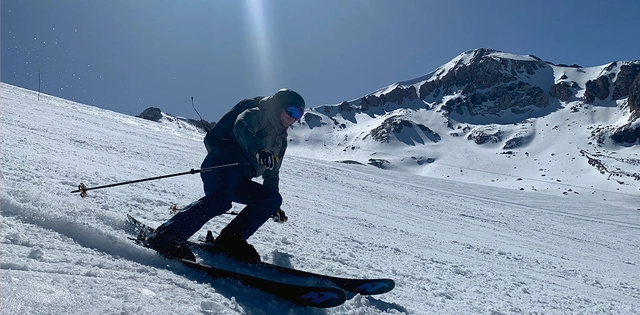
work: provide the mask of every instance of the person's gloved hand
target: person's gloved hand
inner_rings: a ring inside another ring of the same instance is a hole
[[[267,149],[260,149],[255,153],[255,157],[256,159],[258,164],[264,166],[268,169],[272,169],[275,165],[275,158],[274,153]]]
[[[278,209],[272,217],[272,218],[274,222],[283,223],[287,222],[288,218],[285,214],[285,213],[282,209]]]

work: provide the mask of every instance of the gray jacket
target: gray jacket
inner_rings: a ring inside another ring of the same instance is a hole
[[[279,190],[279,171],[287,146],[287,131],[281,121],[280,116],[283,109],[273,101],[272,97],[265,97],[260,102],[258,107],[248,109],[241,113],[237,118],[232,132],[236,142],[240,145],[241,149],[245,151],[244,155],[250,157],[249,161],[255,177],[262,176],[264,181],[263,184],[277,191]],[[272,170],[268,170],[263,166],[259,166],[255,158],[255,153],[261,149],[268,149],[278,158]]]

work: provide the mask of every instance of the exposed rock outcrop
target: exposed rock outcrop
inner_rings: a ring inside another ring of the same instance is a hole
[[[338,110],[341,112],[351,112],[352,109],[349,103],[345,101],[339,105]]]
[[[636,76],[629,89],[628,103],[632,119],[640,118],[640,73],[636,75]]]
[[[596,79],[587,81],[585,87],[586,88],[584,96],[585,100],[585,103],[592,104],[595,100],[597,98],[601,100],[605,100],[609,96],[611,83],[608,76],[601,76]]]
[[[627,124],[615,130],[610,137],[612,140],[618,144],[625,145],[629,145],[638,144],[640,140],[640,125],[633,127],[632,124]]]
[[[637,79],[640,74],[640,64],[633,64],[629,65],[622,65],[614,83],[614,87],[612,97],[615,101],[629,96],[631,87],[634,85],[634,81]]]
[[[379,126],[370,131],[370,135],[378,142],[388,142],[392,133],[397,133],[401,132],[404,127],[412,127],[413,125],[410,121],[401,119],[397,116],[394,116],[387,119]]]
[[[546,107],[549,103],[549,98],[543,89],[537,86],[532,86],[528,83],[520,81],[518,83],[502,84],[497,85],[489,91],[484,93],[476,93],[467,98],[460,97],[449,100],[445,105],[443,109],[449,112],[455,112],[462,115],[466,111],[471,116],[491,114],[498,115],[503,111],[508,110],[516,114],[521,114],[526,113],[531,105],[540,108]]]
[[[162,113],[160,109],[158,108],[153,107],[149,107],[144,110],[140,115],[136,116],[137,117],[153,121],[159,121],[162,117]]]
[[[555,84],[551,87],[549,92],[550,96],[551,96],[560,100],[561,101],[566,102],[573,97],[573,93],[571,90],[571,88],[568,83],[564,82],[560,82]]]
[[[498,143],[502,141],[502,132],[499,130],[489,130],[475,129],[467,136],[467,140],[473,141],[477,144],[494,143]]]

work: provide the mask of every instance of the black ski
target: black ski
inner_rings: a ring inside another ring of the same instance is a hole
[[[394,289],[396,283],[391,279],[371,279],[347,278],[337,277],[288,268],[263,262],[253,265],[274,270],[282,274],[314,278],[322,280],[328,280],[341,288],[353,294],[370,295],[374,295],[386,293]],[[128,221],[138,228],[140,235],[148,235],[155,230],[127,214]],[[204,241],[195,242],[189,241],[188,245],[193,248],[215,253],[213,246],[210,242]]]
[[[396,283],[391,279],[384,279],[386,278],[376,279],[347,278],[337,277],[284,267],[264,262],[261,262],[253,265],[264,268],[276,270],[278,272],[282,274],[304,277],[309,277],[324,280],[328,280],[343,289],[353,294],[370,295],[376,295],[386,293],[394,289]],[[191,247],[214,253],[216,253],[212,245],[205,241],[193,242],[189,241],[188,244]]]
[[[346,301],[346,293],[342,290],[337,288],[321,286],[306,286],[280,282],[223,269],[187,260],[181,259],[179,261],[185,265],[204,272],[208,275],[215,278],[226,278],[235,279],[246,285],[269,293],[296,304],[304,306],[309,306],[321,308],[326,308],[338,306],[342,304]]]
[[[247,286],[261,290],[296,304],[303,306],[308,306],[320,308],[327,308],[341,305],[345,302],[347,297],[345,292],[341,289],[329,286],[310,286],[287,283],[254,276],[243,273],[212,266],[196,262],[189,260],[172,258],[186,266],[203,272],[213,278],[223,278],[236,280]],[[140,237],[131,239],[137,244],[146,248]],[[137,225],[134,218],[129,216],[129,221]]]

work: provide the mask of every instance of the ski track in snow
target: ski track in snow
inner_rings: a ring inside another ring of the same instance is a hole
[[[266,261],[319,273],[347,277],[388,277],[396,280],[396,288],[388,294],[370,297],[356,296],[340,307],[324,310],[298,307],[265,293],[227,280],[213,280],[128,241],[132,231],[125,222],[127,212],[153,226],[169,218],[169,206],[173,203],[183,206],[202,196],[200,177],[191,175],[87,192],[86,200],[71,192],[82,180],[88,187],[197,169],[205,152],[201,137],[189,131],[168,128],[163,125],[43,95],[38,102],[36,93],[2,84],[2,196],[0,230],[0,314],[13,314],[467,314],[640,314],[639,197],[620,194],[610,203],[589,195],[559,196],[471,184],[295,156],[287,156],[282,169],[281,190],[289,221],[285,225],[268,222],[250,239]],[[225,214],[210,221],[194,238],[203,237],[206,230],[219,231],[232,217]]]

